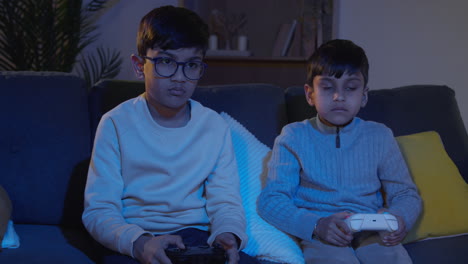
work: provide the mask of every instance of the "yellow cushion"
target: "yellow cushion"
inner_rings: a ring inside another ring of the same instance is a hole
[[[468,233],[468,186],[463,179],[455,165],[446,152],[438,133],[432,131],[397,137],[397,141],[404,156],[414,181],[418,188],[423,201],[423,211],[419,219],[402,243],[406,243],[427,238],[445,236]]]

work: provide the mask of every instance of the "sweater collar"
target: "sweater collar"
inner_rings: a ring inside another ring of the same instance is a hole
[[[313,120],[312,124],[317,130],[323,134],[336,134],[338,130],[344,133],[348,132],[355,127],[358,118],[353,118],[353,120],[344,126],[329,126],[324,123],[321,121],[319,116],[317,115]]]
[[[310,120],[310,122],[315,131],[315,134],[321,139],[323,143],[329,146],[333,146],[337,149],[344,147],[348,147],[354,140],[358,132],[356,131],[359,123],[360,119],[356,117],[348,124],[345,126],[328,126],[322,122],[318,116]]]

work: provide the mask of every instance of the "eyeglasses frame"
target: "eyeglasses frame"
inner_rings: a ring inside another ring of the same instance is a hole
[[[179,66],[182,66],[182,71],[185,77],[189,80],[194,80],[192,81],[200,80],[201,78],[204,74],[208,65],[204,62],[200,60],[191,60],[184,62],[179,62],[172,58],[168,57],[154,57],[142,56],[142,58],[149,60],[153,64],[154,70],[155,73],[162,77],[169,78],[173,76],[177,73]],[[172,59],[176,64],[177,65],[175,71],[171,75],[165,76],[159,73],[156,68],[156,60],[161,59],[163,58]],[[203,66],[203,71],[201,75],[198,79],[193,79],[188,77],[185,72],[185,65],[190,62],[194,62],[192,61],[200,61],[202,66]]]

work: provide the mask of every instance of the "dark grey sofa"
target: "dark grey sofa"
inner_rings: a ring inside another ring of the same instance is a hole
[[[8,192],[13,205],[12,219],[22,245],[16,249],[7,249],[0,252],[0,263],[99,263],[110,253],[93,241],[84,229],[81,222],[81,213],[83,209],[83,193],[95,129],[101,115],[123,101],[139,95],[145,89],[142,82],[106,80],[96,85],[89,94],[80,78],[65,73],[37,72],[0,72],[0,169],[0,183]],[[459,113],[453,90],[445,86],[423,85],[371,91],[369,95],[369,104],[360,114],[361,118],[383,122],[392,128],[396,136],[431,130],[439,131],[450,157],[454,160],[465,180],[468,181],[468,137]],[[313,110],[305,102],[301,86],[286,88],[267,84],[245,84],[198,87],[193,98],[219,112],[224,111],[240,122],[264,143],[271,147],[275,138],[285,124],[313,116]],[[468,263],[468,235],[456,237],[411,243],[405,245],[415,263]]]

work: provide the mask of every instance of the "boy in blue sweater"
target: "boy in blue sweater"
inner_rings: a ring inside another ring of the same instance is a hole
[[[369,64],[364,50],[349,40],[332,40],[322,45],[311,57],[309,62],[307,83],[304,87],[307,102],[317,110],[317,117],[285,126],[275,142],[268,168],[268,182],[258,201],[258,209],[261,216],[276,227],[300,239],[306,263],[411,263],[411,260],[401,243],[409,229],[413,226],[421,211],[422,203],[391,130],[383,124],[362,120],[356,116],[361,107],[366,105],[368,98],[368,74]],[[355,213],[382,213],[387,212],[397,217],[399,229],[389,233],[366,232],[352,233],[344,220]],[[382,188],[386,196],[381,193]]]

